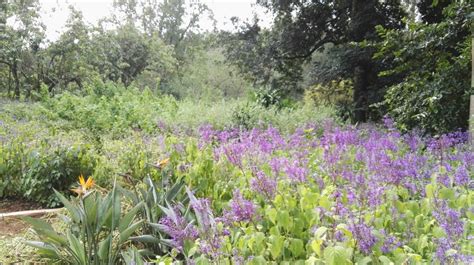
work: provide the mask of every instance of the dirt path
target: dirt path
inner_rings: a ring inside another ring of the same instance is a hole
[[[29,226],[24,222],[18,218],[0,218],[0,236],[6,236],[13,237],[24,232]],[[27,210],[40,209],[39,205],[33,203],[9,200],[0,201],[0,213],[6,213]]]

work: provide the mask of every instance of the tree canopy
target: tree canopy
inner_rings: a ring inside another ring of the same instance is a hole
[[[64,31],[56,41],[48,41],[39,15],[40,5],[38,0],[3,1],[0,6],[0,85],[4,94],[17,98],[32,98],[39,93],[54,95],[63,91],[87,91],[86,87],[108,82],[119,83],[125,87],[149,88],[157,92],[182,97],[242,96],[252,86],[255,100],[266,107],[305,98],[316,104],[335,104],[340,116],[355,123],[380,120],[384,115],[391,115],[402,130],[421,126],[428,134],[467,128],[467,107],[469,95],[473,93],[469,85],[470,63],[472,10],[468,1],[426,0],[414,1],[410,0],[256,1],[272,19],[271,25],[263,26],[257,17],[249,21],[232,18],[235,27],[233,31],[202,30],[201,22],[212,17],[212,11],[200,1],[115,0],[113,13],[95,25],[86,23],[81,12],[71,7]]]

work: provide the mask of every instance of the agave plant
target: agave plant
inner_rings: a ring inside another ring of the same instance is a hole
[[[41,241],[26,241],[25,243],[38,249],[38,253],[43,257],[63,263],[84,265],[95,264],[118,264],[122,258],[121,251],[127,243],[131,235],[142,226],[143,220],[135,221],[137,214],[143,207],[143,203],[139,203],[122,216],[121,209],[121,190],[115,182],[112,191],[105,196],[91,189],[92,181],[85,181],[80,178],[79,197],[69,200],[57,191],[55,193],[68,212],[67,216],[61,216],[66,224],[66,235],[55,231],[51,225],[43,220],[26,217],[25,221],[31,224]]]

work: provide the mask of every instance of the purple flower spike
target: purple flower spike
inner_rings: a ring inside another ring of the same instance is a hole
[[[258,171],[255,177],[251,179],[250,183],[251,189],[255,192],[262,194],[266,199],[271,200],[274,198],[276,192],[277,184],[276,180],[272,179],[265,175],[265,173],[261,171]]]
[[[233,193],[233,198],[230,203],[230,209],[224,213],[224,218],[226,223],[230,224],[234,222],[248,222],[254,220],[256,213],[256,207],[254,203],[248,200],[244,199],[242,195],[238,189]]]

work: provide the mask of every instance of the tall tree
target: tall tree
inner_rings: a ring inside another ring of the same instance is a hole
[[[93,76],[93,65],[90,56],[94,56],[91,49],[91,41],[89,36],[90,28],[85,23],[81,12],[70,6],[70,15],[66,22],[65,28],[65,32],[61,34],[58,40],[50,45],[44,52],[43,59],[43,65],[41,70],[42,80],[48,87],[50,94],[55,88],[62,89],[67,88],[71,83],[76,85],[80,89],[83,87],[84,83],[89,77]]]
[[[37,0],[26,0],[24,1],[8,1],[1,5],[1,26],[3,30],[0,39],[0,64],[3,64],[8,69],[9,75],[9,79],[13,79],[14,86],[13,89],[15,98],[20,98],[20,87],[24,85],[28,93],[39,84],[38,80],[32,75],[35,71],[35,54],[39,51],[40,46],[44,39],[44,26],[39,19],[39,4]],[[10,86],[11,82],[8,82],[8,91],[10,92],[11,88]],[[25,84],[21,84],[23,79]],[[7,23],[9,21],[12,23]]]
[[[152,0],[114,0],[114,6],[119,12],[118,17],[114,18],[120,22],[120,16],[124,16],[128,24],[132,24],[142,31],[150,38],[160,38],[166,45],[171,45],[177,50],[182,48],[183,41],[194,33],[200,29],[199,22],[206,15],[213,15],[207,6],[199,1],[171,0],[162,1]]]
[[[399,126],[403,129],[419,128],[430,134],[435,134],[449,132],[460,129],[468,129],[469,109],[469,96],[474,93],[470,84],[471,58],[470,54],[472,49],[470,22],[469,14],[471,9],[469,1],[455,1],[443,9],[443,15],[440,22],[428,24],[423,21],[419,22],[412,22],[406,29],[396,30],[380,29],[383,38],[376,56],[392,64],[390,69],[380,74],[386,76],[400,75],[399,82],[389,85],[385,97],[384,104],[390,116],[394,118]]]
[[[265,60],[273,62],[270,72],[276,72],[276,78],[280,80],[286,79],[287,89],[297,89],[297,80],[301,78],[301,64],[310,60],[313,53],[324,48],[328,42],[338,46],[344,45],[348,50],[352,50],[350,63],[351,77],[354,81],[355,121],[366,121],[368,117],[368,107],[372,102],[370,97],[378,87],[377,83],[377,74],[374,70],[372,56],[374,50],[366,44],[379,39],[374,26],[382,25],[388,28],[399,28],[403,26],[402,19],[404,13],[399,0],[386,1],[368,0],[316,1],[291,1],[261,1],[260,4],[272,11],[274,18],[272,28],[267,32],[260,29],[256,23],[250,24],[237,34],[237,40],[248,48],[244,56],[253,60]],[[245,71],[259,78],[256,74],[259,70],[252,66],[253,61],[237,60]],[[236,45],[231,45],[228,50],[229,58],[234,59],[239,56],[232,51]],[[254,52],[253,56],[246,55]],[[269,79],[268,75],[263,78]]]

